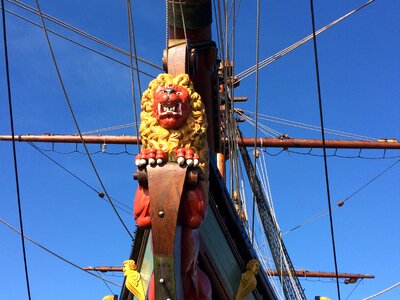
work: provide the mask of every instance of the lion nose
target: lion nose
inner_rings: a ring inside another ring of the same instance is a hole
[[[166,94],[167,92],[168,97],[170,97],[172,93],[176,92],[175,91],[173,87],[174,86],[166,86],[165,89]]]

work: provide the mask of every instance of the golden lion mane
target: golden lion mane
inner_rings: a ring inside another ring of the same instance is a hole
[[[199,94],[194,91],[193,84],[190,80],[188,74],[182,74],[175,77],[169,74],[161,74],[155,79],[150,82],[148,88],[143,94],[141,101],[141,107],[142,111],[140,115],[141,118],[140,133],[142,141],[143,149],[160,149],[169,155],[174,149],[183,148],[190,148],[200,156],[200,167],[206,175],[207,174],[208,152],[208,147],[206,134],[207,124],[204,105]],[[159,122],[153,115],[153,92],[159,85],[173,84],[184,87],[189,93],[191,109],[191,113],[186,122],[181,128],[174,130],[172,129],[168,130],[160,126]]]

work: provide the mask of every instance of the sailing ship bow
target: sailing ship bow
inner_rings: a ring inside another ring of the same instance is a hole
[[[224,162],[221,147],[219,110],[220,111],[217,49],[211,38],[212,11],[210,0],[184,1],[169,1],[167,6],[169,29],[168,47],[164,50],[163,63],[166,74],[161,74],[149,84],[148,89],[143,93],[140,131],[143,148],[135,160],[138,169],[135,177],[139,183],[134,202],[134,216],[139,227],[130,260],[125,263],[126,282],[121,294],[121,299],[132,299],[133,294],[139,299],[228,299],[242,299],[250,294],[256,299],[276,299],[264,274],[258,275],[258,271],[242,276],[248,261],[256,258],[242,223],[238,217],[226,190],[216,162],[219,161],[219,169],[223,169]]]

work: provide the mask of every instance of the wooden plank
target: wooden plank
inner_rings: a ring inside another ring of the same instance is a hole
[[[241,268],[232,252],[232,251],[220,226],[218,223],[213,211],[210,209],[205,221],[200,229],[201,235],[204,242],[204,246],[209,254],[214,264],[214,268],[218,271],[221,276],[221,279],[228,290],[230,299],[234,299],[240,280],[242,273]],[[246,299],[255,299],[252,294]]]

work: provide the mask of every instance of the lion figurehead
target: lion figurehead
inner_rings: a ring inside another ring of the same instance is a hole
[[[170,156],[172,150],[179,148],[190,148],[200,156],[200,167],[207,175],[206,164],[208,160],[208,146],[206,136],[207,125],[204,105],[199,94],[194,91],[193,84],[190,80],[188,75],[184,74],[174,77],[169,74],[161,74],[155,79],[150,82],[148,88],[143,94],[141,102],[141,118],[140,133],[142,141],[143,149],[161,149]]]

